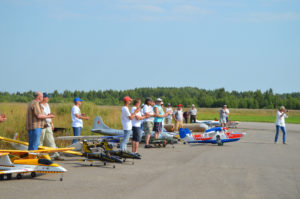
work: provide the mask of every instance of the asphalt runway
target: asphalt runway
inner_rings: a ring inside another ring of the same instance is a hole
[[[189,145],[177,144],[174,148],[170,147],[158,149],[145,149],[141,147],[139,151],[143,156],[142,160],[136,160],[134,166],[130,162],[120,165],[116,165],[116,168],[96,166],[91,167],[83,162],[73,161],[78,158],[70,158],[66,161],[57,162],[68,169],[63,182],[59,182],[60,175],[51,174],[39,176],[33,179],[26,177],[21,180],[0,181],[0,199],[14,199],[18,198],[27,199],[46,199],[50,198],[77,199],[93,198],[132,199],[138,198],[145,199],[151,198],[196,199],[202,198],[221,199],[300,199],[300,125],[287,124],[287,145],[283,145],[281,133],[279,143],[274,144],[274,124],[264,123],[240,123],[239,128],[233,130],[239,132],[243,131],[248,133],[240,142],[224,144],[224,146],[218,146],[210,144],[203,145],[199,144]]]

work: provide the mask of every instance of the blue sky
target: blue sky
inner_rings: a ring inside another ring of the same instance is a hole
[[[60,91],[69,90],[129,89],[139,87],[176,86],[193,86],[207,89],[224,88],[229,91],[234,90],[241,91],[272,88],[276,93],[291,92],[299,92],[300,58],[300,0],[148,0],[87,0],[83,1],[75,0],[0,0],[0,91],[7,91],[11,92],[32,90],[51,91],[56,89]]]

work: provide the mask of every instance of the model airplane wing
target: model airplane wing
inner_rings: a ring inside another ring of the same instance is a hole
[[[3,142],[13,143],[13,147],[14,147],[22,151],[27,151],[28,146],[28,142],[20,141],[21,140],[12,139],[0,136],[0,140],[5,141]],[[64,150],[62,151],[58,151],[61,152],[69,154],[76,155],[82,156],[80,155],[82,155],[82,153],[74,151],[68,150]],[[50,150],[55,149],[57,148],[53,148],[44,146],[39,146],[38,149],[41,150]],[[14,136],[17,137],[17,134]],[[21,146],[22,147],[17,147],[17,146]]]
[[[61,152],[73,150],[75,148],[60,148],[54,149],[56,148],[50,148],[52,149],[40,150],[33,150],[29,151],[23,150],[0,150],[0,153],[7,153],[17,155],[19,155],[31,153],[40,153],[40,154],[44,153],[48,153]]]

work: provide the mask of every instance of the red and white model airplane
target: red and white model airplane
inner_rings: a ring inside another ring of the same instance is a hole
[[[239,141],[241,137],[242,137],[247,133],[241,133],[227,132],[228,128],[215,127],[215,128],[208,129],[205,133],[192,135],[189,129],[185,128],[181,128],[179,131],[180,138],[184,140],[186,144],[187,142],[188,144],[192,143],[206,143],[217,144],[220,146],[224,144],[222,143],[228,142],[232,142]]]

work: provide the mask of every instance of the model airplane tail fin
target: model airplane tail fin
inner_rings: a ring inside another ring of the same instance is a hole
[[[105,125],[101,117],[100,116],[96,116],[94,120],[93,126],[92,129],[111,129],[106,125]]]
[[[216,127],[209,129],[205,131],[206,133],[209,132],[215,131],[215,132],[219,131],[218,132],[222,131],[222,128],[220,127]]]

